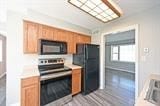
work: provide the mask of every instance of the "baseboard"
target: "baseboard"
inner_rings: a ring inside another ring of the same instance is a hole
[[[122,69],[110,67],[106,66],[105,68],[112,69],[113,70],[117,70],[125,72],[131,73],[135,74],[135,72],[130,72],[132,71]]]
[[[1,73],[0,78],[1,78],[6,75],[6,72],[2,74]]]

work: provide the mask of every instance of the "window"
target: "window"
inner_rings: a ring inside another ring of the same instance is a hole
[[[117,46],[113,46],[111,47],[112,51],[111,49],[112,52],[111,53],[112,55],[111,56],[113,61],[118,61],[119,59],[118,60],[119,56],[118,57],[119,53],[119,49],[118,51],[119,47]]]
[[[135,45],[123,45],[125,46],[120,46],[120,61],[125,61],[134,62],[135,60]]]
[[[0,40],[0,63],[2,60],[2,40]]]
[[[135,45],[119,45],[117,46],[111,46],[111,60],[114,61],[130,62],[135,62]]]

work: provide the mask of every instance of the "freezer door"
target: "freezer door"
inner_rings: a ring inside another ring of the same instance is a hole
[[[86,44],[85,51],[86,55],[85,53],[86,56],[86,59],[95,58],[99,58],[99,46],[97,45],[88,44],[87,46]]]

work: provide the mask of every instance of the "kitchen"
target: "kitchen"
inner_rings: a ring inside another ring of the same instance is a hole
[[[42,1],[37,4],[32,2],[28,5],[31,7],[26,9],[26,4],[18,1],[9,4],[9,9],[7,12],[6,33],[7,31],[7,80],[6,105],[21,105],[21,96],[22,81],[23,77],[30,76],[32,73],[37,75],[41,74],[30,70],[32,66],[38,66],[40,60],[47,61],[42,59],[59,59],[59,58],[63,59],[58,61],[63,61],[65,66],[72,68],[74,61],[74,54],[76,54],[76,43],[90,43],[95,44],[100,46],[100,56],[99,69],[100,67],[99,76],[99,88],[102,89],[104,88],[104,64],[103,64],[105,60],[103,60],[104,56],[103,51],[104,51],[103,44],[103,37],[105,34],[137,24],[138,24],[138,53],[138,57],[139,62],[138,67],[138,94],[140,94],[148,78],[152,74],[160,74],[159,61],[159,49],[156,47],[159,43],[159,17],[159,1],[155,1],[154,3],[146,2],[142,0],[142,2],[134,1],[136,2],[119,1],[120,6],[124,12],[124,15],[131,12],[130,10],[128,13],[127,9],[131,9],[134,10],[135,6],[141,3],[142,7],[138,7],[138,11],[135,10],[133,14],[128,14],[128,16],[119,18],[109,22],[110,23],[105,24],[85,13],[85,12],[78,9],[74,6],[68,3],[68,1],[63,1],[59,0],[52,3],[51,1],[45,2]],[[39,42],[40,41],[36,39],[43,39],[47,40],[65,42],[67,41],[67,55],[62,54],[60,55],[38,55]],[[96,104],[108,104],[102,99],[101,103],[94,101],[90,104],[98,103]],[[37,84],[41,83],[36,79],[28,82],[32,82]],[[28,31],[32,32],[27,32],[27,28],[24,23],[31,27]],[[74,65],[74,69],[80,69],[80,66]],[[79,97],[80,91],[76,91],[79,93],[75,95],[75,98]],[[27,70],[25,69],[29,70],[24,76],[23,70]],[[145,52],[144,48],[148,48],[149,52]],[[50,14],[56,14],[54,19]],[[30,35],[28,37],[24,36],[26,34]],[[82,76],[79,72],[77,76]],[[101,91],[98,91],[97,95],[101,93]],[[53,6],[54,3],[57,3],[57,5]],[[73,98],[74,102],[77,101]],[[43,8],[42,4],[45,4]],[[66,7],[70,9],[68,10],[66,8]],[[66,11],[71,11],[67,13]],[[117,104],[119,103],[115,100]],[[38,94],[34,94],[37,95],[41,96]],[[37,88],[40,86],[36,86]],[[35,93],[37,92],[31,91]],[[34,98],[38,100],[38,98]],[[50,60],[55,61],[57,60]],[[89,96],[86,97],[90,98]]]

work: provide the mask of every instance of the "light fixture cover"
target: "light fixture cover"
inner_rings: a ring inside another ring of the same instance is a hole
[[[122,13],[119,7],[117,8],[116,9],[116,4],[113,4],[114,2],[110,0],[68,0],[69,3],[84,11],[97,19],[103,22],[108,22],[117,18],[121,16],[122,14]]]

